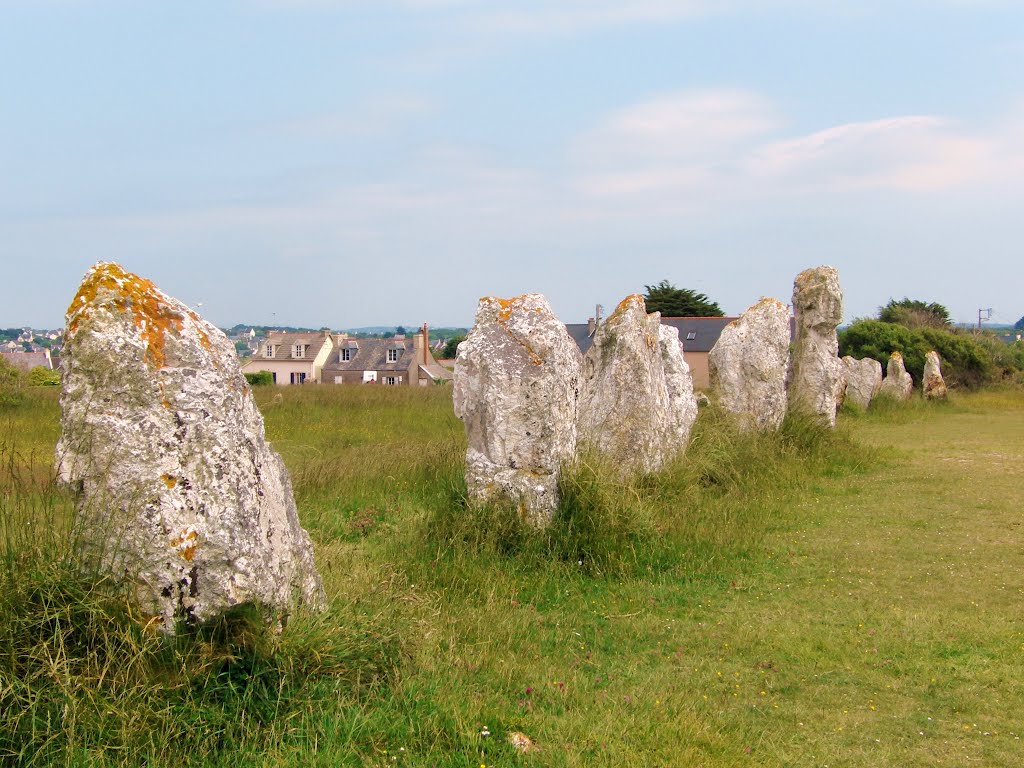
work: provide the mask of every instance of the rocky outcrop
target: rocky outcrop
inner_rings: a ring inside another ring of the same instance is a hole
[[[902,354],[895,350],[890,356],[886,370],[886,376],[879,389],[878,395],[893,398],[899,400],[905,400],[911,398],[913,391],[913,380],[911,376],[906,370]]]
[[[923,395],[925,399],[945,399],[948,395],[948,391],[941,373],[939,354],[935,351],[929,351],[926,356],[922,382]]]
[[[782,425],[787,409],[786,376],[789,365],[790,325],[788,308],[776,299],[763,298],[726,327],[710,352],[708,361],[711,386],[721,407],[737,416],[742,426],[761,430],[776,430]]]
[[[845,399],[862,409],[867,409],[882,385],[882,368],[880,363],[872,358],[866,358],[858,360],[850,356],[842,357],[843,375],[846,383],[845,392]]]
[[[828,265],[802,271],[794,281],[793,305],[796,325],[789,374],[789,408],[815,415],[827,426],[834,427],[842,381],[842,366],[838,358],[838,342],[836,329],[842,318],[842,294],[836,269]]]
[[[263,421],[239,368],[233,347],[222,332],[149,282],[112,263],[99,263],[88,272],[68,311],[63,364],[62,432],[56,453],[62,478],[79,491],[79,527],[84,555],[105,571],[130,579],[139,603],[153,627],[173,633],[179,622],[203,621],[241,603],[256,603],[272,618],[281,620],[298,604],[322,606],[324,595],[308,535],[300,526],[289,477],[280,456],[265,442]]]
[[[509,499],[518,504],[523,518],[538,527],[549,522],[558,502],[557,485],[561,468],[575,458],[577,409],[581,372],[581,356],[578,348],[541,294],[527,294],[511,299],[487,297],[480,300],[473,329],[459,346],[456,360],[453,397],[456,415],[464,422],[467,437],[466,480],[470,497],[477,500]]]
[[[662,327],[659,313],[647,314],[642,296],[632,295],[622,301],[597,330],[583,363],[583,375],[579,406],[578,433],[581,447],[588,447],[607,457],[624,475],[649,473],[658,469],[685,449],[697,411],[688,366],[683,359],[676,329]]]

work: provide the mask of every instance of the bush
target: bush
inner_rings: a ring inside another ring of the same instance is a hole
[[[858,358],[870,357],[876,359],[885,367],[892,352],[897,351],[903,355],[906,369],[918,383],[922,380],[926,352],[933,350],[939,353],[944,380],[951,386],[976,387],[991,383],[1024,369],[1024,346],[1018,356],[1012,351],[995,350],[993,345],[1002,343],[960,330],[925,327],[911,329],[902,325],[874,320],[858,320],[839,334],[840,356],[848,355]],[[995,352],[999,353],[998,363],[995,358]]]
[[[36,366],[29,371],[29,383],[33,386],[60,386],[61,382],[61,375],[59,370],[48,369],[41,366]]]
[[[24,377],[18,369],[0,357],[0,407],[17,405],[22,402],[24,395],[23,389]]]
[[[273,374],[268,371],[260,371],[252,373],[245,373],[244,375],[250,386],[265,386],[273,384]]]

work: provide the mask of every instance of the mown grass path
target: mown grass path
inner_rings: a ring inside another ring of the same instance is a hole
[[[1024,457],[1024,401],[978,395],[950,408],[914,410],[886,418],[861,417],[849,425],[856,440],[884,449],[884,464],[865,473],[821,482],[786,515],[767,540],[773,566],[754,570],[733,590],[722,592],[715,610],[714,643],[703,642],[704,655],[717,650],[720,669],[697,666],[698,686],[711,692],[700,718],[721,727],[721,748],[708,763],[768,765],[1018,765],[1024,763],[1024,622],[1020,612],[1024,590],[1024,533],[1022,529]],[[719,672],[733,688],[715,682]]]

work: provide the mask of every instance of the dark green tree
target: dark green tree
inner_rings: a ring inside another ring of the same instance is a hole
[[[461,334],[460,336],[456,336],[448,340],[441,354],[441,359],[449,360],[454,359],[457,355],[457,348],[460,343],[465,340],[466,336]]]
[[[901,300],[892,299],[884,306],[879,309],[878,319],[883,322],[897,324],[913,329],[920,328],[949,328],[952,324],[949,311],[944,305],[934,302],[926,302],[905,297]]]
[[[704,294],[690,289],[678,288],[664,279],[656,285],[645,285],[646,292],[644,296],[647,312],[659,311],[663,317],[720,317],[725,315],[718,303],[711,300]]]

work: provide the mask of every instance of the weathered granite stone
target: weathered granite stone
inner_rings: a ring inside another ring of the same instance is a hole
[[[843,375],[846,382],[845,398],[862,409],[867,409],[871,401],[878,392],[882,382],[882,368],[880,363],[872,358],[856,359],[851,356],[842,357],[844,369]]]
[[[662,327],[659,313],[647,314],[642,296],[632,295],[624,299],[595,332],[592,345],[583,360],[583,377],[579,405],[578,431],[581,448],[587,446],[606,456],[624,475],[648,473],[657,470],[685,449],[696,413],[696,406],[687,364],[683,359],[676,329]]]
[[[943,399],[947,397],[948,391],[941,373],[939,354],[935,351],[929,351],[926,355],[925,365],[923,373],[922,385],[923,395],[925,399]]]
[[[913,380],[910,374],[906,371],[902,354],[895,350],[890,356],[886,370],[886,376],[879,389],[878,395],[889,397],[899,400],[906,400],[912,396],[913,388]]]
[[[786,377],[789,364],[790,326],[788,308],[776,299],[763,298],[724,328],[708,359],[711,386],[721,407],[738,416],[743,427],[761,430],[776,430],[782,425],[787,409]]]
[[[548,523],[558,503],[557,483],[562,466],[574,460],[576,453],[576,424],[581,365],[579,349],[541,294],[527,294],[511,299],[481,298],[472,331],[459,346],[455,369],[453,398],[456,415],[464,422],[467,437],[466,478],[469,495],[478,500],[507,498],[517,503],[525,520],[538,527]]]
[[[56,453],[62,479],[79,491],[79,522],[84,555],[105,571],[128,578],[152,627],[173,634],[178,623],[206,620],[237,604],[256,603],[272,618],[282,622],[297,603],[319,608],[325,600],[309,537],[299,524],[289,477],[281,458],[265,442],[263,421],[240,370],[234,349],[222,332],[150,282],[111,263],[98,263],[86,275],[68,311],[63,363],[62,432]]]
[[[693,382],[689,367],[685,360],[682,343],[677,328],[659,324],[659,343],[665,375],[665,381],[669,402],[668,427],[665,434],[666,456],[669,458],[685,451],[689,443],[692,429],[697,417],[699,405],[693,389]]]
[[[795,334],[789,372],[789,408],[816,415],[825,424],[834,428],[837,406],[837,399],[841,391],[842,366],[838,358],[838,343],[836,329],[842,318],[842,294],[836,269],[828,265],[802,271],[794,281],[793,305],[795,318]]]

